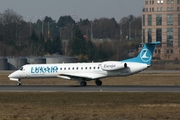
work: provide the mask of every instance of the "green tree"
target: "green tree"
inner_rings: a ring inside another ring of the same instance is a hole
[[[62,54],[62,43],[60,37],[61,36],[58,36],[54,39],[53,44],[53,53],[60,54]]]
[[[33,31],[30,37],[29,41],[27,45],[27,49],[29,53],[29,55],[36,56],[43,55],[44,53],[44,44],[45,46],[44,40],[44,38],[41,33],[40,36],[37,35],[34,30]]]
[[[86,45],[87,53],[86,53],[88,57],[88,61],[93,61],[95,57],[94,55],[96,51],[94,50],[96,49],[94,43],[93,45],[92,41],[88,40],[86,43]]]
[[[62,54],[62,43],[59,36],[58,36],[52,40],[48,39],[45,44],[45,52],[51,54],[56,54],[54,53],[58,54]]]
[[[80,30],[76,30],[74,36],[69,45],[70,48],[72,52],[70,52],[74,55],[78,55],[77,56],[81,54],[85,55],[87,51],[86,50],[86,42],[83,36],[83,35]]]
[[[45,52],[51,54],[53,54],[53,42],[49,39],[48,38],[45,44]]]
[[[66,27],[67,24],[75,24],[75,22],[72,18],[72,17],[68,15],[69,16],[61,16],[58,21],[57,24],[57,26],[62,27]]]

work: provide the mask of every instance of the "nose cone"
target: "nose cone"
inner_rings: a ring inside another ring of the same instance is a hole
[[[12,73],[7,77],[10,78],[17,78],[18,76],[17,75],[17,71],[16,71]]]
[[[18,71],[16,71],[12,73],[7,77],[11,80],[14,81],[19,81],[19,78]]]

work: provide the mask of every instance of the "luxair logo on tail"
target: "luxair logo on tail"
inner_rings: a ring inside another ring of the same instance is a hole
[[[151,60],[152,56],[151,51],[147,49],[143,49],[140,54],[140,57],[143,62],[149,62]]]

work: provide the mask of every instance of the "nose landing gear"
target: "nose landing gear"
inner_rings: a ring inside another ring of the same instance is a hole
[[[18,80],[17,86],[21,86],[21,82],[22,81]]]

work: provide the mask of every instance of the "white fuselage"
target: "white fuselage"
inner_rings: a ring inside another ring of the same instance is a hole
[[[148,65],[147,64],[128,62],[130,63],[126,63],[128,67],[117,70],[103,70],[101,64],[103,63],[99,62],[96,62],[98,63],[77,63],[59,64],[34,64],[24,65],[22,69],[16,71],[9,75],[9,79],[17,81],[16,80],[24,78],[43,78],[52,77],[57,78],[57,77],[66,79],[70,79],[75,80],[81,78],[87,78],[86,80],[98,79],[107,77],[120,76],[125,76],[140,72],[148,67]]]

